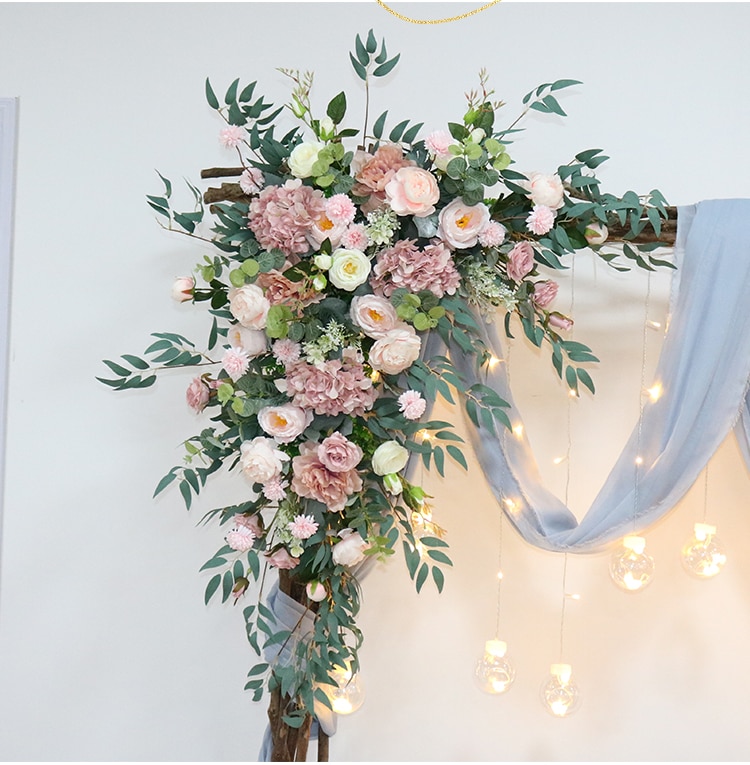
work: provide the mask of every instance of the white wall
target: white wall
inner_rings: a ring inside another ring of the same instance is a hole
[[[534,118],[513,151],[521,168],[549,170],[584,148],[603,147],[612,158],[599,174],[613,191],[661,189],[674,205],[711,198],[750,196],[747,4],[502,4],[470,20],[445,26],[412,26],[369,4],[0,4],[0,95],[21,97],[0,614],[0,758],[8,760],[253,760],[265,725],[265,704],[254,705],[241,688],[254,656],[245,641],[239,607],[203,606],[201,565],[222,542],[218,528],[195,528],[203,510],[240,499],[244,487],[234,478],[219,479],[188,516],[175,490],[152,502],[156,481],[180,458],[179,443],[201,426],[182,403],[189,374],[173,374],[145,393],[114,394],[93,380],[104,371],[99,359],[144,349],[151,331],[176,330],[199,339],[208,327],[201,312],[169,301],[172,278],[189,271],[204,249],[158,228],[143,198],[160,190],[154,167],[173,179],[198,179],[201,168],[232,161],[217,146],[218,123],[202,98],[207,74],[219,89],[238,75],[283,102],[288,85],[274,67],[315,68],[318,105],[345,87],[356,127],[363,99],[347,62],[355,33],[373,27],[403,59],[399,70],[373,90],[374,110],[425,121],[431,129],[462,115],[463,95],[485,65],[512,121],[525,91],[552,78],[577,78],[586,84],[564,96],[568,120]],[[485,697],[472,686],[473,664],[494,629],[499,517],[479,470],[426,478],[457,563],[443,594],[415,594],[399,559],[366,579],[361,625],[367,638],[362,656],[369,700],[358,714],[342,721],[331,751],[332,760],[748,760],[745,688],[750,681],[746,652],[750,630],[750,520],[746,512],[748,476],[731,439],[711,463],[708,512],[729,548],[730,563],[715,582],[694,582],[681,571],[677,552],[702,507],[702,483],[647,537],[659,574],[647,591],[628,597],[609,584],[606,554],[569,558],[568,589],[583,598],[568,604],[565,649],[585,694],[584,707],[570,720],[552,720],[539,705],[538,688],[558,650],[562,558],[527,547],[505,526],[502,632],[517,667],[516,684],[506,697]],[[583,514],[633,426],[637,414],[646,280],[642,274],[619,275],[583,257],[576,269],[575,336],[599,353],[598,394],[573,403],[570,503]],[[566,469],[551,462],[567,446],[567,401],[546,357],[536,358],[517,342],[512,351],[512,379],[544,476],[555,491],[564,492]],[[649,318],[665,317],[668,275],[653,278]],[[419,3],[400,10],[433,17],[467,7]],[[660,335],[649,334],[648,369],[655,364]],[[559,307],[570,305],[570,279],[564,276]]]

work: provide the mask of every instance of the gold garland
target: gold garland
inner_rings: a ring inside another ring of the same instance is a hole
[[[432,25],[451,22],[463,19],[479,13],[501,2],[501,0],[492,0],[483,6],[468,12],[456,16],[445,18],[432,20],[416,19],[402,15],[388,6],[383,0],[375,0],[379,5],[394,16],[404,21],[416,24],[430,24]]]

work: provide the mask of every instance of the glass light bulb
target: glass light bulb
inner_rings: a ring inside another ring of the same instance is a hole
[[[611,577],[617,586],[627,592],[636,592],[641,590],[651,582],[655,570],[654,560],[645,551],[645,538],[637,536],[625,536],[622,541],[622,546],[615,551],[610,559],[609,570]]]
[[[342,715],[352,714],[360,708],[364,702],[365,695],[359,674],[352,674],[350,670],[342,668],[336,668],[330,673],[337,685],[324,685],[323,689],[331,702],[333,712]]]
[[[506,656],[507,646],[504,641],[495,639],[486,641],[484,653],[477,663],[475,670],[475,679],[479,687],[483,692],[493,695],[498,695],[507,691],[515,679],[515,670]]]
[[[727,559],[722,543],[715,537],[716,527],[697,522],[694,527],[694,536],[686,542],[681,551],[682,563],[687,572],[700,579],[707,579],[715,576],[723,569]]]
[[[572,715],[581,705],[581,695],[577,685],[572,680],[572,667],[568,664],[551,664],[550,675],[542,685],[540,693],[542,702],[546,710],[555,717],[566,717]]]

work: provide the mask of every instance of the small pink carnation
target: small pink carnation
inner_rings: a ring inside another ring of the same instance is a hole
[[[279,364],[286,366],[299,360],[301,353],[301,345],[287,338],[275,341],[271,349],[274,357]]]
[[[231,379],[235,382],[240,379],[247,370],[249,365],[249,358],[247,353],[243,348],[232,347],[226,350],[222,358],[222,366]]]
[[[534,303],[543,308],[549,305],[556,298],[558,290],[558,284],[550,279],[545,281],[537,282],[534,285],[534,290],[532,295],[532,299]]]
[[[282,500],[286,497],[286,490],[284,484],[277,478],[275,478],[263,485],[262,494],[269,500],[278,502]]]
[[[355,224],[348,227],[342,236],[341,245],[343,248],[364,251],[370,242],[364,225],[360,224]]]
[[[226,148],[231,149],[238,147],[245,139],[246,132],[244,128],[236,125],[230,125],[220,131],[219,138],[220,143]]]
[[[401,394],[398,399],[400,410],[406,419],[413,420],[418,420],[424,413],[426,409],[426,401],[419,392],[410,389]]]
[[[245,552],[252,548],[256,537],[255,533],[247,526],[242,525],[236,527],[226,535],[226,543],[234,550],[241,552]]]
[[[349,197],[345,194],[335,194],[326,201],[326,216],[332,223],[348,225],[353,222],[356,212],[356,207]]]
[[[239,178],[239,184],[243,192],[249,195],[256,194],[264,188],[265,184],[265,179],[262,172],[257,168],[252,167],[245,170]]]
[[[301,515],[295,517],[292,521],[287,524],[287,529],[291,532],[292,536],[298,539],[307,539],[318,531],[319,525],[314,519],[313,515]]]
[[[202,377],[196,377],[190,384],[186,392],[186,398],[188,406],[198,413],[202,412],[205,408],[209,401],[210,395],[210,391],[205,381]]]
[[[479,235],[478,242],[484,247],[498,247],[504,242],[507,234],[507,229],[501,224],[492,220]]]
[[[553,228],[555,219],[555,212],[549,207],[542,205],[535,205],[526,220],[527,228],[532,233],[540,236],[546,234]]]

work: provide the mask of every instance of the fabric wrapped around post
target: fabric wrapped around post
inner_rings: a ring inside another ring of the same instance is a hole
[[[671,319],[655,376],[664,391],[658,400],[645,406],[642,416],[605,483],[580,523],[562,502],[542,485],[535,460],[527,441],[506,432],[498,436],[481,427],[469,426],[474,450],[494,494],[513,525],[528,543],[552,551],[598,552],[623,535],[645,529],[671,510],[693,483],[703,468],[734,425],[750,467],[750,405],[746,399],[750,374],[750,311],[747,304],[750,287],[750,200],[712,200],[679,209],[675,257],[677,268],[671,303]],[[499,364],[482,380],[513,406],[505,365]],[[451,359],[470,385],[481,380],[472,360],[456,349]],[[494,355],[502,359],[502,347],[495,327],[484,325],[485,342]],[[643,461],[637,468],[636,457]]]

